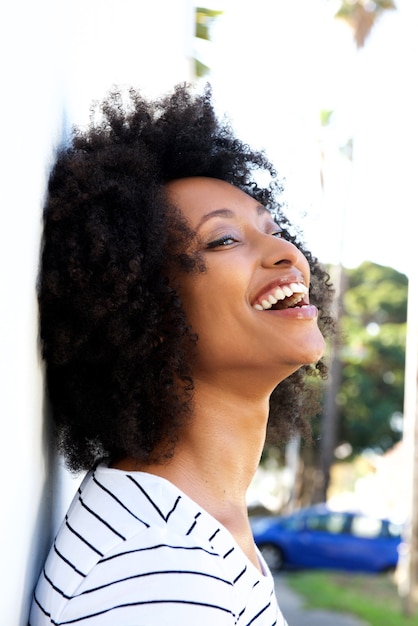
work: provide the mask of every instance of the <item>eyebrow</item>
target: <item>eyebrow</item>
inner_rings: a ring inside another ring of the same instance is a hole
[[[212,218],[217,217],[224,217],[230,219],[236,216],[236,212],[230,209],[226,208],[222,208],[211,211],[203,216],[202,217],[197,226],[197,230],[207,221]],[[267,214],[271,216],[271,214],[262,204],[258,204],[254,206],[258,216],[259,215]]]

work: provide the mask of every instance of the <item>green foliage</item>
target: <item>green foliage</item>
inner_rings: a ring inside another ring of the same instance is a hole
[[[346,574],[336,572],[313,571],[290,574],[286,579],[289,586],[303,596],[310,607],[322,608],[354,615],[363,620],[370,626],[418,626],[418,616],[410,617],[404,616],[402,612],[402,603],[393,579],[393,574],[369,575]]]
[[[205,7],[196,7],[195,22],[195,33],[196,37],[210,41],[210,28],[213,22],[218,16],[222,15],[223,11],[217,10],[212,10]]]
[[[406,276],[389,267],[383,267],[368,261],[361,264],[358,268],[347,271],[349,284],[344,299],[344,305],[347,315],[353,316],[363,325],[373,322],[380,324],[387,322],[402,323],[406,320],[408,282]]]
[[[201,62],[197,59],[195,59],[195,73],[198,78],[202,78],[210,73],[210,68],[206,65]]]
[[[341,337],[340,357],[342,364],[342,379],[336,398],[340,414],[340,440],[349,442],[356,453],[368,447],[384,451],[400,439],[397,417],[403,410],[405,349],[406,334],[407,284],[406,276],[390,268],[366,262],[355,269],[346,271],[346,285],[343,301],[343,310],[340,322]]]
[[[325,127],[330,125],[334,112],[333,110],[326,110],[324,109],[320,111],[320,122],[322,127]]]
[[[195,36],[200,39],[209,42],[211,41],[211,28],[214,22],[219,16],[223,14],[223,11],[210,9],[206,7],[196,7],[195,12]],[[210,68],[204,63],[200,59],[194,58],[195,73],[198,78],[203,77],[210,73]]]

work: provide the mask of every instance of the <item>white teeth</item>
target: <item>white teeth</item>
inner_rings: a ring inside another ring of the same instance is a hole
[[[309,290],[304,284],[300,283],[292,283],[288,286],[293,290],[294,293],[308,293]]]
[[[277,287],[274,292],[270,294],[259,303],[254,304],[253,308],[260,311],[269,309],[280,300],[282,300],[295,294],[307,294],[310,290],[304,284],[299,282],[297,283],[291,283],[288,285],[284,285],[281,287]],[[303,295],[299,299],[295,299],[295,303],[299,302],[303,299]]]
[[[279,287],[274,291],[274,295],[277,300],[282,300],[286,297],[284,292],[282,288]]]

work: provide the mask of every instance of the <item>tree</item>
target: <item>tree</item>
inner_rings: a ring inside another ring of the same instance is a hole
[[[210,73],[210,68],[206,58],[208,55],[207,46],[210,45],[211,39],[211,29],[217,18],[223,14],[223,11],[211,9],[207,7],[199,7],[201,6],[195,8],[195,46],[199,44],[195,50],[194,55],[194,70],[197,78],[202,78]]]
[[[330,476],[330,472],[338,427],[339,411],[337,400],[337,395],[341,382],[341,365],[339,359],[339,345],[335,342],[331,345],[330,356],[330,378],[324,401],[324,409],[322,418],[321,451],[321,460],[319,470],[320,476],[317,482],[317,487],[314,500],[326,500]],[[363,47],[367,38],[376,22],[385,11],[397,8],[392,0],[340,0],[335,14],[335,18],[344,20],[353,30],[354,39],[358,50]],[[336,315],[338,324],[342,298],[344,291],[344,271],[341,263],[335,274],[337,278],[335,283],[337,292]],[[350,139],[346,146],[347,150],[346,155],[352,162],[354,137]],[[329,115],[322,119],[323,125],[327,125],[330,119]],[[323,174],[321,170],[321,179],[323,183]]]
[[[369,447],[384,452],[401,438],[404,385],[407,298],[408,282],[406,276],[393,269],[364,261],[358,268],[346,271],[346,283],[341,321],[342,344],[340,353],[342,378],[336,399],[340,414],[339,441],[349,442],[355,454]]]
[[[391,0],[341,0],[339,9],[334,16],[345,21],[351,26],[356,44],[358,48],[362,48],[365,44],[365,42],[373,28],[376,22],[386,10],[392,10],[396,9],[395,3]]]

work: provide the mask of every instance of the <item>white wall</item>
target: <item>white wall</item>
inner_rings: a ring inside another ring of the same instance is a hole
[[[193,4],[190,0],[163,0],[153,2],[142,0],[23,0],[15,2],[9,0],[7,8],[3,6],[0,39],[0,52],[2,61],[1,130],[0,152],[1,156],[0,263],[1,295],[0,353],[1,415],[0,425],[2,490],[2,509],[0,519],[0,552],[2,560],[0,623],[9,626],[26,625],[31,593],[47,549],[76,483],[59,465],[50,448],[43,396],[43,381],[37,346],[37,316],[35,292],[41,225],[41,212],[48,172],[54,148],[66,134],[72,124],[87,122],[91,99],[101,99],[113,84],[135,85],[151,95],[169,90],[175,82],[191,79],[191,60]]]

